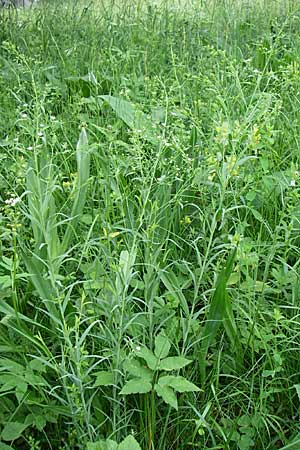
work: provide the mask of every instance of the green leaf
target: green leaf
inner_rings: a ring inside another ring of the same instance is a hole
[[[164,270],[160,275],[161,280],[165,286],[168,291],[181,306],[183,311],[188,318],[189,315],[189,310],[187,301],[182,291],[178,278],[175,274],[174,272]]]
[[[155,390],[158,396],[160,396],[164,401],[165,402],[170,405],[177,410],[178,410],[178,405],[176,396],[174,392],[170,387],[166,386],[161,386],[160,384],[156,384],[155,386]]]
[[[158,366],[158,360],[155,356],[152,351],[150,351],[147,347],[143,347],[137,346],[135,350],[135,354],[139,357],[145,360],[148,366],[151,370],[157,370]]]
[[[141,450],[141,448],[137,441],[136,440],[132,435],[130,435],[127,437],[119,444],[118,449],[119,450]]]
[[[237,249],[234,249],[230,255],[226,264],[219,275],[217,281],[215,291],[212,298],[208,316],[205,323],[202,335],[201,352],[201,364],[200,366],[202,382],[205,378],[206,370],[206,358],[208,350],[215,338],[221,324],[224,324],[226,330],[232,341],[234,342],[236,334],[236,326],[233,315],[230,301],[226,289],[227,283],[232,272],[234,262]],[[226,319],[228,323],[224,323]]]
[[[300,384],[295,384],[297,385],[293,385],[293,386],[296,390],[298,396],[299,402],[300,400]]]
[[[186,392],[197,392],[201,390],[194,384],[185,379],[184,377],[180,376],[163,376],[159,378],[158,384],[162,386],[167,386],[171,387],[176,391],[181,393]]]
[[[14,450],[13,447],[7,445],[1,442],[0,443],[0,450]]]
[[[106,386],[113,385],[113,376],[112,372],[106,371],[100,371],[93,374],[97,377],[94,384],[94,387],[101,386]]]
[[[295,434],[297,435],[292,436],[284,446],[277,450],[299,450],[300,446],[300,436],[299,434]],[[1,446],[0,449],[1,450]]]
[[[14,422],[8,422],[4,427],[2,431],[1,438],[5,441],[12,441],[19,438],[20,437],[27,426],[22,423]]]
[[[153,372],[149,369],[146,367],[142,366],[142,364],[136,359],[126,359],[123,364],[123,367],[125,371],[136,377],[141,378],[150,382],[153,378]]]
[[[70,243],[75,231],[76,226],[78,223],[83,211],[86,200],[89,179],[90,173],[90,152],[86,130],[82,128],[77,145],[76,150],[77,167],[78,179],[76,189],[75,196],[72,208],[71,217],[71,221],[69,221],[63,240],[62,247],[63,251],[66,251],[69,247]]]
[[[177,370],[181,369],[191,363],[192,361],[180,356],[174,357],[168,357],[160,361],[159,365],[159,369],[168,371]]]
[[[28,388],[28,384],[24,382],[20,382],[16,387],[16,389],[15,393],[17,398],[19,402],[20,404],[24,397],[27,392]]]
[[[94,443],[90,442],[87,443],[87,450],[118,450],[118,445],[115,441],[108,439],[106,440],[100,440]]]
[[[147,117],[144,113],[131,103],[121,98],[108,95],[99,96],[104,100],[107,101],[110,106],[115,112],[117,116],[122,120],[132,129],[136,131],[140,131],[143,138],[150,142],[158,145],[159,141],[156,135],[156,127],[154,123],[150,120]]]
[[[151,391],[152,387],[151,383],[145,380],[137,378],[127,381],[119,394],[124,395],[126,395],[138,393],[147,393]]]
[[[167,357],[169,353],[171,346],[168,338],[162,331],[160,334],[156,336],[155,341],[155,348],[154,352],[156,357],[160,359]]]

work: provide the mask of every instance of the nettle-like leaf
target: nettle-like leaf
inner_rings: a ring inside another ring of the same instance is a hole
[[[97,377],[94,384],[94,387],[103,386],[108,386],[113,385],[113,376],[112,372],[106,371],[100,371],[93,374]]]
[[[197,392],[201,390],[194,384],[190,382],[185,378],[181,376],[163,376],[159,378],[158,384],[161,386],[166,386],[171,387],[176,391],[181,393],[186,392]]]
[[[168,357],[160,361],[159,365],[159,369],[169,371],[182,369],[183,368],[192,362],[192,361],[180,356],[176,356],[174,357]]]
[[[119,443],[118,450],[141,450],[141,448],[137,441],[136,440],[132,435],[128,435],[120,444]]]
[[[146,347],[138,347],[140,346],[136,347],[135,354],[139,357],[145,360],[148,366],[151,370],[156,370],[158,369],[159,361],[153,353],[153,352]]]
[[[178,410],[178,404],[176,396],[172,388],[171,388],[167,386],[163,386],[159,384],[156,384],[155,386],[155,390],[158,396],[160,396],[164,401],[165,402],[177,410]]]
[[[123,365],[123,369],[135,377],[141,378],[145,380],[150,382],[153,378],[153,372],[148,368],[142,365],[138,360],[134,358],[135,359],[128,359],[124,361]]]
[[[120,393],[122,395],[126,395],[140,393],[147,393],[151,391],[152,387],[151,383],[148,381],[140,378],[136,378],[126,382],[122,389]]]
[[[167,336],[162,332],[156,336],[155,341],[155,348],[154,352],[156,357],[160,359],[165,358],[168,356],[171,346],[170,342]]]

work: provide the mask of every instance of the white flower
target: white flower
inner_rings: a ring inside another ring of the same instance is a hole
[[[32,151],[33,149],[33,147],[32,146],[28,146],[27,149],[27,150]]]
[[[9,199],[5,200],[5,204],[13,207],[18,203],[21,201],[20,197],[12,197]]]
[[[141,349],[141,347],[140,346],[136,346],[136,351],[140,351]]]
[[[296,182],[295,179],[293,179],[291,180],[289,185],[292,187],[295,187],[296,186]]]

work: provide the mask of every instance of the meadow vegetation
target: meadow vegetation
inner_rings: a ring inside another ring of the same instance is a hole
[[[275,450],[296,450],[300,448],[300,266],[300,8],[296,1],[191,1],[183,6],[181,2],[124,1],[58,2],[53,0],[27,11],[0,10],[0,450],[139,450]]]

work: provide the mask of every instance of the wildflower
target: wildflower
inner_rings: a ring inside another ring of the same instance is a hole
[[[140,351],[141,349],[141,347],[140,346],[136,346],[136,351]]]
[[[291,179],[289,186],[294,187],[296,186],[296,182],[295,179]]]
[[[9,206],[12,206],[13,207],[21,201],[20,197],[12,197],[10,198],[6,200],[5,199],[5,204]]]
[[[29,116],[25,113],[22,113],[21,116],[24,120],[25,119]]]
[[[28,151],[32,151],[33,149],[33,147],[32,146],[28,146],[27,149]]]

